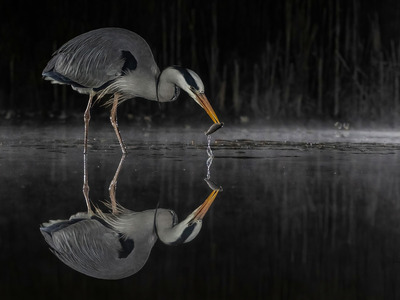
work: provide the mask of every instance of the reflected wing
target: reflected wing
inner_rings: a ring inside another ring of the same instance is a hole
[[[107,278],[114,276],[116,272],[125,271],[127,270],[119,270],[120,266],[120,261],[128,257],[134,250],[134,240],[122,238],[122,234],[118,233],[111,228],[94,219],[74,219],[72,220],[64,221],[49,227],[41,228],[42,234],[56,256],[67,265],[80,272],[93,277],[102,278]]]

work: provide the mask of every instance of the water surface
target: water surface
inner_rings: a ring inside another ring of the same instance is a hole
[[[400,297],[400,180],[399,157],[400,135],[393,131],[320,130],[297,128],[276,129],[266,128],[229,128],[228,124],[213,135],[212,148],[214,158],[210,171],[210,178],[223,188],[204,219],[202,231],[193,242],[174,247],[156,243],[145,266],[136,274],[123,280],[107,281],[91,278],[67,267],[50,252],[39,230],[40,224],[51,219],[64,219],[75,213],[87,210],[82,191],[83,180],[82,127],[51,126],[35,127],[1,127],[0,162],[0,229],[2,277],[0,281],[2,295],[7,299],[22,297],[33,299],[106,299],[119,297],[141,299],[395,299]],[[207,175],[207,140],[203,133],[208,128],[143,128],[121,128],[129,152],[118,178],[117,199],[125,207],[137,211],[160,207],[173,209],[181,220],[204,201],[211,191],[204,179]],[[122,157],[111,127],[95,127],[91,128],[88,168],[91,201],[99,202],[108,199],[108,186]]]

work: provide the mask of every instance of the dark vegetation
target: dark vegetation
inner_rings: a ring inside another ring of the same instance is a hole
[[[188,67],[196,71],[205,82],[207,94],[221,119],[242,120],[332,119],[349,122],[364,121],[379,121],[396,125],[400,108],[400,2],[395,0],[370,1],[352,0],[218,1],[157,1],[153,0],[137,1],[16,1],[2,3],[0,35],[0,118],[5,119],[41,119],[70,117],[76,115],[80,118],[88,97],[73,92],[69,87],[53,86],[42,80],[41,73],[52,52],[72,37],[91,29],[108,26],[125,27],[142,35],[150,44],[160,68],[174,64]],[[166,116],[170,119],[189,113],[192,117],[200,115],[197,107],[188,101],[180,100],[176,103],[159,106],[155,103],[137,100],[123,104],[119,112],[119,118],[143,118],[152,115],[154,120]]]

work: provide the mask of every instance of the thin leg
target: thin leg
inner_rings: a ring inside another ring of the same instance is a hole
[[[116,193],[117,180],[122,166],[124,160],[126,156],[127,155],[123,154],[119,163],[118,167],[112,180],[109,187],[109,191],[111,203],[112,212],[113,214],[117,214],[118,212],[117,208]]]
[[[84,176],[83,189],[83,193],[86,203],[88,211],[88,214],[92,216],[93,212],[90,205],[89,192],[88,176],[87,163],[87,154],[84,154]]]
[[[84,154],[88,153],[87,152],[87,144],[88,136],[89,124],[91,116],[90,115],[90,111],[94,94],[90,92],[89,99],[84,115],[85,130],[84,133]]]
[[[114,94],[114,99],[110,115],[110,120],[112,125],[114,129],[121,147],[122,153],[125,154],[127,153],[126,148],[122,139],[118,128],[117,117],[118,96],[118,94]]]

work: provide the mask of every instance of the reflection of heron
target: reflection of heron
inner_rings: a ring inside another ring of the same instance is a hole
[[[104,279],[118,279],[127,277],[139,271],[145,264],[158,237],[165,244],[173,245],[190,242],[200,233],[203,218],[219,192],[220,188],[213,190],[206,200],[185,219],[178,224],[176,213],[171,210],[159,208],[138,212],[133,212],[117,204],[115,196],[115,185],[124,157],[123,156],[110,187],[110,207],[113,213],[103,213],[98,209],[93,213],[88,202],[88,213],[79,213],[74,215],[68,220],[49,221],[41,226],[41,232],[54,254],[67,265],[76,270],[89,276]]]
[[[76,37],[69,41],[56,51],[41,74],[46,78],[54,83],[71,85],[73,89],[81,93],[89,94],[89,101],[84,116],[85,124],[84,147],[84,153],[87,153],[87,142],[90,113],[93,98],[96,94],[98,100],[107,94],[114,94],[110,118],[120,144],[123,153],[127,152],[119,132],[117,122],[117,105],[122,101],[136,97],[163,102],[175,101],[179,95],[181,89],[188,93],[207,113],[216,124],[220,122],[205,95],[203,82],[197,74],[191,70],[175,66],[167,68],[161,72],[155,62],[149,46],[144,39],[135,33],[124,29],[116,28],[102,28],[85,33]]]

